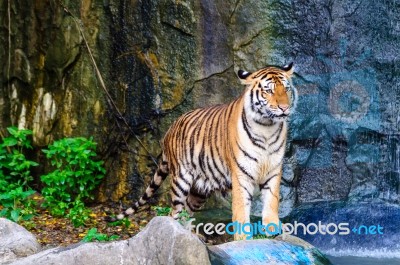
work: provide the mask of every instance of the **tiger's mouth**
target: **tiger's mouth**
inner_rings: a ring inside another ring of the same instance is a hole
[[[281,110],[280,113],[277,113],[274,111],[266,108],[262,110],[260,109],[257,111],[261,116],[264,119],[278,119],[280,120],[288,118],[288,117],[290,114],[290,113],[289,109],[283,112]]]
[[[285,113],[278,115],[272,115],[274,116],[270,119],[277,120],[286,120],[288,118],[289,114],[283,114]]]

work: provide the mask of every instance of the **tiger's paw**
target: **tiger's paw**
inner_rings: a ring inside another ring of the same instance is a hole
[[[266,226],[266,227],[268,231],[264,231],[269,235],[277,235],[281,233],[280,228],[281,224],[279,219],[277,216],[273,218],[264,218],[263,221],[263,225]]]

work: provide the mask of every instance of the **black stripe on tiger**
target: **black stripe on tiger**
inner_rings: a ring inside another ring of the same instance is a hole
[[[278,140],[280,138],[283,127],[283,123],[281,123],[276,131],[271,135],[271,139],[275,136],[276,136],[275,140],[273,142],[269,143],[270,146],[274,145]]]
[[[260,97],[260,91],[258,90],[256,90],[256,93],[257,103],[259,103],[258,106],[260,104],[260,100],[261,102]],[[261,88],[261,83],[260,86]]]
[[[222,177],[225,175],[226,169],[224,166],[223,162],[221,159],[222,155],[221,157],[220,149],[218,145],[214,144],[213,146],[212,144],[212,155],[215,155],[213,150],[215,147],[216,155],[217,159],[218,157],[218,162],[220,162],[222,169],[220,169],[220,167],[218,164],[218,163],[215,163],[217,169],[221,176]],[[215,141],[218,143],[222,137],[223,134],[221,133],[220,128],[223,126],[214,126],[213,133],[214,138],[215,136]],[[221,110],[215,118],[218,120],[220,120],[222,114]]]
[[[236,144],[241,152],[247,157],[256,162],[258,162],[258,160],[252,156],[243,149],[237,141]]]
[[[187,196],[189,194],[189,190],[184,188],[179,182],[179,180],[181,180],[183,179],[179,179],[177,180],[173,180],[173,185],[170,187],[173,188],[174,186],[185,196]],[[176,194],[175,191],[174,193]],[[180,197],[179,195],[178,197]]]
[[[281,150],[281,149],[284,145],[285,144],[285,140],[282,140],[279,146],[271,152],[269,153],[270,155],[275,153]]]
[[[238,159],[237,161],[236,157],[234,157],[234,160],[236,164],[242,173],[244,173],[244,175],[248,176],[250,179],[254,181],[255,179],[247,170],[243,168],[243,166],[239,164]]]
[[[250,131],[249,125],[245,116],[245,112],[243,110],[242,115],[242,124],[245,131],[249,139],[251,140],[252,144],[264,150],[266,148],[257,142],[263,142],[260,140],[255,138]]]
[[[177,191],[174,186],[171,186],[171,190],[173,194],[177,197],[180,197],[181,196]]]
[[[209,170],[209,176],[210,174],[213,181],[214,179],[214,182],[217,186],[214,185],[214,189],[219,190],[221,187],[222,186],[220,181],[218,177],[214,174],[214,170],[211,167],[211,163],[213,162],[212,158],[211,161],[207,155],[206,159],[207,163],[206,164]]]
[[[172,203],[174,206],[179,205],[184,205],[184,203],[178,200],[173,200]]]
[[[274,175],[267,179],[264,183],[259,185],[260,190],[267,188],[266,187],[266,185],[268,190],[270,188],[267,186],[270,181],[274,178],[278,176],[280,174],[274,174]]]
[[[193,188],[190,192],[191,195],[195,195],[194,196],[205,200],[206,198],[207,200],[208,196],[204,194],[198,192],[194,189]]]
[[[254,102],[254,98],[253,93],[254,95],[253,88],[250,93],[250,97],[251,109],[253,111],[255,111]]]
[[[209,151],[211,159],[208,156],[206,160],[208,168],[213,179],[214,179],[218,186],[216,189],[219,189],[224,186],[221,182],[220,176],[222,176],[224,175],[216,163],[215,159],[219,159],[219,157],[215,158],[214,150],[213,137],[214,136],[212,132],[212,124],[210,124],[210,126],[207,130],[208,139],[207,143],[209,147]],[[216,117],[220,112],[221,111],[216,111],[211,117],[214,122],[216,118]],[[213,172],[215,172],[219,173],[220,177],[216,174]]]
[[[155,184],[154,180],[152,180],[149,187],[154,191],[156,191],[159,187],[159,185]]]
[[[251,202],[253,198],[253,196],[245,186],[239,183],[239,184],[244,190],[247,194],[248,198],[246,199],[248,200],[247,202],[248,204],[250,200]]]
[[[157,172],[158,176],[162,176],[161,177],[164,181],[165,179],[168,175],[169,173],[168,172],[164,172],[160,169],[158,169]]]

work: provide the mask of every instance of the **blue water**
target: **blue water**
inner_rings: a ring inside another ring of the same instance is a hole
[[[396,258],[381,258],[365,257],[345,256],[336,257],[327,255],[330,261],[331,261],[333,265],[400,265],[400,259]]]
[[[337,265],[400,265],[400,206],[395,204],[372,202],[318,202],[295,209],[291,214],[289,222],[293,224],[296,221],[304,224],[317,223],[328,224],[332,223],[334,224],[347,223],[350,229],[349,234],[344,234],[336,233],[331,235],[318,233],[304,235],[302,232],[296,235],[305,240],[321,250],[320,251],[327,255],[332,264]],[[381,227],[381,231],[369,229]],[[367,227],[368,229],[360,229]]]
[[[400,265],[400,250],[396,249],[390,249],[390,250],[378,248],[374,250],[340,250],[338,251],[334,250],[324,252],[333,265]]]

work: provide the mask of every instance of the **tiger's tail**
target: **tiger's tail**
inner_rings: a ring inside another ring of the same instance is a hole
[[[150,184],[146,189],[146,190],[142,197],[132,205],[132,206],[116,216],[116,218],[108,218],[108,221],[115,221],[120,220],[136,212],[137,212],[139,207],[145,205],[147,202],[154,194],[158,189],[169,174],[169,170],[168,163],[169,162],[163,161],[159,166]]]

